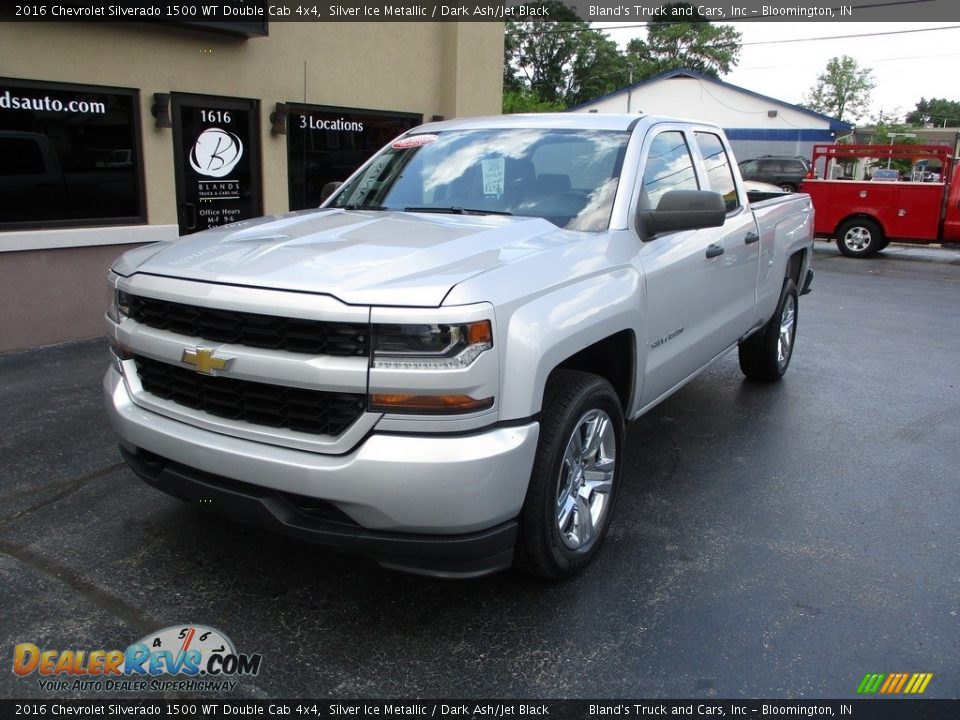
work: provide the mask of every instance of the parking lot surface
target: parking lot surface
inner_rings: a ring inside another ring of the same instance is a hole
[[[8,663],[18,642],[56,649],[119,649],[172,624],[201,624],[222,630],[242,652],[263,654],[262,669],[230,692],[201,695],[238,698],[742,698],[852,698],[865,672],[931,672],[926,697],[960,697],[960,310],[960,263],[883,256],[851,261],[820,245],[813,293],[801,299],[796,354],[782,384],[745,382],[732,353],[629,428],[623,491],[606,546],[595,564],[571,582],[548,585],[512,571],[474,581],[449,582],[395,574],[364,559],[334,554],[239,524],[161,494],[142,483],[122,464],[102,408],[99,383],[109,357],[104,341],[91,341],[0,356],[0,647]],[[95,694],[41,691],[35,675],[20,677],[0,671],[0,697],[83,697]]]

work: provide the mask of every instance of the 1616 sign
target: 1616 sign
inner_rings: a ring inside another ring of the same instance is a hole
[[[256,132],[256,115],[250,102],[211,98],[209,102],[192,102],[192,98],[175,98],[178,102],[178,212],[182,233],[194,232],[257,216],[260,212],[259,169],[259,139]]]

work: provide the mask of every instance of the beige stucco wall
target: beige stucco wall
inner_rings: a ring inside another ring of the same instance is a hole
[[[156,129],[150,112],[154,93],[181,92],[258,99],[261,103],[264,209],[268,213],[288,210],[286,137],[270,135],[269,115],[278,101],[416,113],[426,118],[500,113],[504,25],[497,23],[324,23],[274,22],[269,25],[269,36],[243,39],[189,29],[125,23],[0,23],[0,46],[4,49],[0,75],[16,78],[136,88],[140,90],[148,219],[151,224],[176,224],[172,129]]]
[[[106,278],[107,269],[121,253],[136,246],[130,245],[108,245],[108,246],[0,253],[0,351],[11,350],[99,336],[104,333],[104,315],[110,299]]]
[[[55,231],[0,232],[0,351],[95,336],[101,333],[105,269],[123,248],[117,245],[83,248],[85,244],[138,242],[177,235],[172,128],[156,128],[151,112],[154,93],[178,92],[255,99],[261,102],[263,207],[266,214],[288,210],[287,137],[271,134],[269,116],[278,101],[414,113],[425,119],[500,113],[503,43],[503,23],[332,23],[272,22],[267,37],[242,38],[146,23],[0,23],[0,77],[139,89],[148,227]],[[34,305],[32,287],[67,287],[61,299],[46,298],[43,312]]]

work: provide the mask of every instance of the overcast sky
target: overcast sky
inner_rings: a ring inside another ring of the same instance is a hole
[[[912,110],[921,98],[937,97],[960,101],[960,86],[956,81],[960,55],[960,25],[944,23],[748,22],[734,25],[742,35],[743,45],[739,63],[732,73],[721,78],[726,82],[797,105],[813,85],[831,57],[845,54],[854,57],[861,66],[871,68],[877,85],[872,94],[872,113],[882,110],[886,118],[891,112],[899,112],[900,116]],[[611,29],[611,23],[596,23],[612,38],[623,46],[632,37],[646,35],[641,27]]]

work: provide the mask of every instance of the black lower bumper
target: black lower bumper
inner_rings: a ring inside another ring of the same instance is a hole
[[[333,507],[312,499],[233,480],[194,469],[143,450],[134,453],[121,446],[121,454],[132,470],[151,486],[188,502],[196,503],[230,517],[280,533],[335,549],[369,556],[387,567],[431,576],[466,578],[486,575],[511,566],[518,522],[513,520],[479,532],[456,535],[431,535],[398,533],[368,530],[357,525]]]

